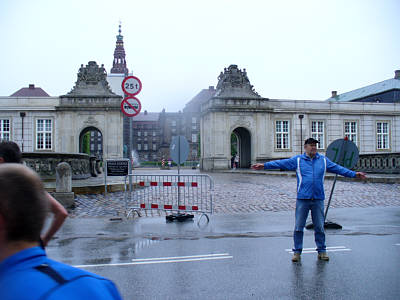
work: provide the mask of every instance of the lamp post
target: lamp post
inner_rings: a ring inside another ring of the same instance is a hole
[[[302,130],[302,121],[304,117],[304,116],[305,115],[301,114],[298,116],[300,120],[300,154],[301,154],[303,150],[302,145],[303,141]]]
[[[24,118],[26,115],[26,113],[24,112],[20,112],[20,116],[22,120],[22,124],[21,131],[22,138],[21,149],[23,153],[24,151]]]

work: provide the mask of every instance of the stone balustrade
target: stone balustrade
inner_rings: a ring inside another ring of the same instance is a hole
[[[56,168],[59,163],[64,162],[68,163],[71,167],[72,175],[72,179],[83,179],[91,177],[97,160],[92,160],[92,164],[90,155],[80,153],[78,154],[65,153],[43,152],[24,152],[22,155],[24,163],[29,167],[36,171],[40,176],[44,180],[56,180]]]
[[[377,153],[373,154],[360,154],[358,162],[354,168],[354,170],[365,172],[377,173],[396,174],[400,174],[400,153]]]

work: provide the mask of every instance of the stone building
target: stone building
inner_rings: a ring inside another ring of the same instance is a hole
[[[79,70],[76,83],[72,90],[68,93],[59,97],[50,97],[31,85],[27,89],[23,89],[8,97],[0,97],[0,135],[2,139],[16,141],[24,152],[37,152],[49,153],[53,152],[66,153],[82,153],[84,136],[89,132],[94,132],[90,139],[91,145],[90,150],[92,155],[96,155],[101,159],[122,157],[122,114],[120,110],[121,97],[111,92],[106,79],[106,73],[103,66],[98,66],[96,62],[90,61],[86,66],[82,65]]]
[[[303,138],[312,136],[320,141],[319,151],[323,153],[332,141],[347,136],[357,144],[361,154],[387,154],[382,164],[386,164],[393,169],[400,170],[400,159],[398,155],[400,151],[400,104],[397,99],[391,103],[354,102],[350,101],[323,101],[285,100],[264,98],[256,93],[247,76],[246,70],[241,70],[235,65],[231,65],[220,74],[218,84],[214,96],[201,105],[202,116],[201,121],[201,167],[206,170],[226,169],[230,168],[231,148],[231,136],[233,132],[238,138],[238,149],[240,160],[240,167],[247,168],[253,163],[288,157],[303,152]],[[390,154],[396,154],[393,158]],[[394,80],[398,81],[397,76]]]

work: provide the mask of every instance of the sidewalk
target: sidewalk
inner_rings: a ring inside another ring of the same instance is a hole
[[[81,180],[72,180],[72,189],[75,194],[95,194],[104,193],[105,189],[105,181],[104,174],[101,174],[97,177],[92,177]],[[257,171],[249,169],[241,169],[223,170],[211,172],[202,172],[198,169],[185,169],[187,168],[179,170],[181,175],[195,174],[208,174],[210,175],[220,173],[234,173],[254,175],[262,175],[277,176],[292,177],[296,176],[295,172],[283,171],[275,171],[267,170]],[[388,183],[386,184],[400,183],[400,174],[384,174],[368,173],[366,182],[373,183]],[[110,192],[124,191],[124,186],[125,176],[107,176],[107,191]],[[158,168],[138,168],[134,170],[134,174],[153,174],[174,175],[178,174],[177,169],[161,170]],[[45,189],[50,192],[55,192],[55,181],[48,181],[44,183]],[[337,180],[344,181],[362,181],[358,179],[352,179],[339,176],[338,175]],[[326,180],[334,180],[335,175],[328,172],[325,177]]]

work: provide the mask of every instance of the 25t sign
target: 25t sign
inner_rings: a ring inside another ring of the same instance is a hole
[[[142,88],[142,84],[139,78],[138,78],[134,76],[126,76],[122,83],[122,88],[125,94],[129,95],[130,96],[134,96],[140,93],[140,92]]]

